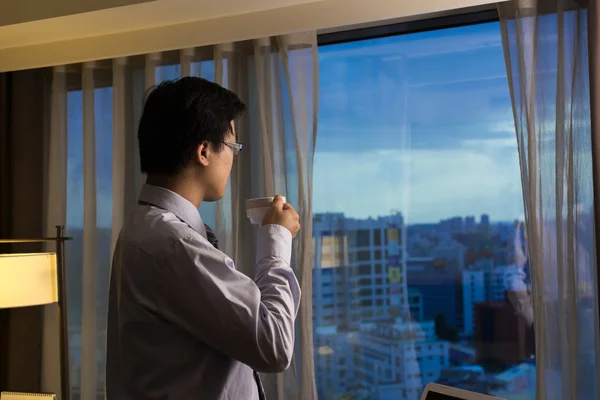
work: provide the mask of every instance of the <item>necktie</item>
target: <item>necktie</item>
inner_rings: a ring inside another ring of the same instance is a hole
[[[219,249],[219,243],[218,239],[215,234],[209,226],[205,224],[205,226],[204,224],[206,230],[207,236],[208,241],[217,249]]]
[[[207,235],[207,239],[215,248],[219,248],[218,243],[219,245],[218,239],[215,234],[209,226],[205,224],[205,227]],[[259,373],[253,370],[254,378],[258,387],[259,397],[260,400],[266,400],[263,386],[260,378]]]

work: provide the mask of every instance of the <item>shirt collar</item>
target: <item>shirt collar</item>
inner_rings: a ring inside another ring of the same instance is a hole
[[[207,236],[205,226],[197,208],[188,200],[176,193],[165,188],[152,185],[146,184],[142,187],[139,198],[139,201],[151,204],[172,213],[183,222],[206,238]]]

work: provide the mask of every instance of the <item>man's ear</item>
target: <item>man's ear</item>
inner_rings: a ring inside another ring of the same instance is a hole
[[[199,164],[206,167],[209,163],[209,156],[211,152],[210,146],[208,142],[204,142],[197,146],[196,156]]]

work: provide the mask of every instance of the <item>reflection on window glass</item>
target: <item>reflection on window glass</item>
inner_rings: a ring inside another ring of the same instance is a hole
[[[514,255],[524,251],[521,184],[512,110],[498,22],[432,31],[319,47],[320,83],[319,133],[315,159],[314,206],[315,267],[313,277],[313,310],[316,380],[319,399],[419,399],[425,384],[435,382],[512,399],[534,399],[535,365],[532,328],[516,316],[514,306],[506,299],[509,293],[529,294],[529,264]]]

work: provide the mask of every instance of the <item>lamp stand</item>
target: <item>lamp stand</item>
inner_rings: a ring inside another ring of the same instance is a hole
[[[65,227],[60,225],[56,227],[56,236],[55,240],[56,244],[57,263],[59,267],[58,280],[59,297],[58,306],[58,311],[60,324],[59,335],[60,344],[61,384],[62,394],[61,398],[64,400],[70,400],[70,371],[68,333],[67,308],[67,300],[65,264],[65,241],[71,239],[64,236]]]
[[[67,308],[67,300],[65,272],[65,242],[73,238],[65,236],[65,227],[59,224],[56,228],[56,237],[33,239],[0,239],[0,244],[48,243],[55,242],[56,248],[56,254],[58,269],[58,290],[59,294],[58,299],[59,331],[60,366],[61,384],[61,400],[70,400],[70,379],[68,333]]]

